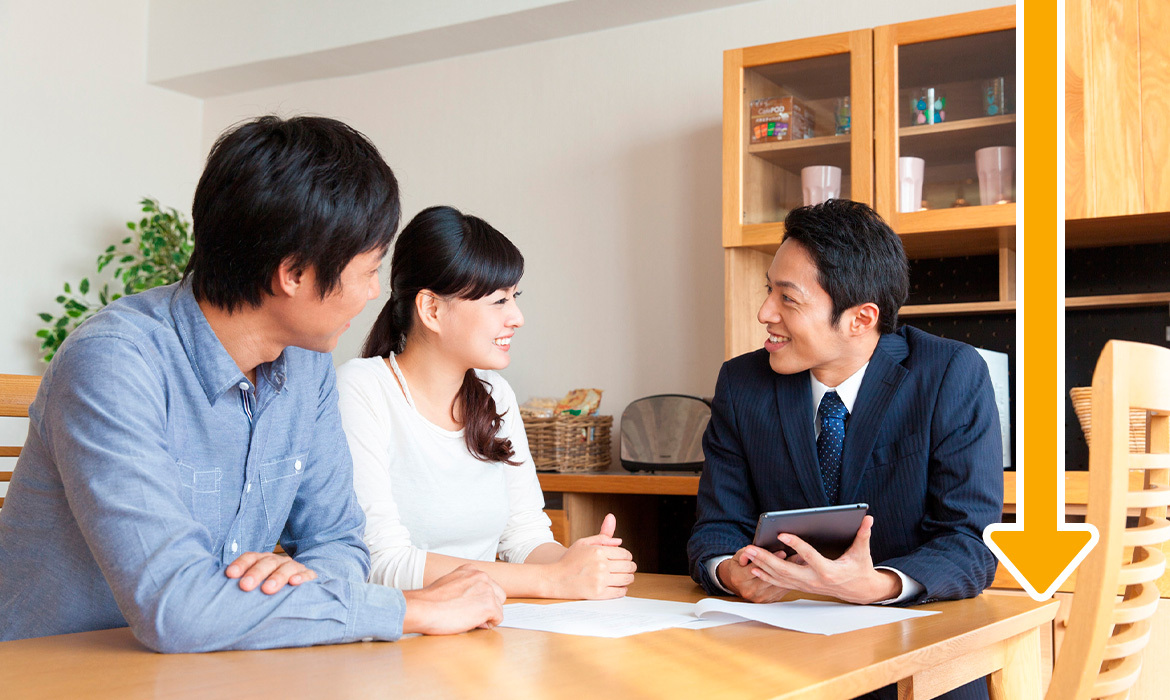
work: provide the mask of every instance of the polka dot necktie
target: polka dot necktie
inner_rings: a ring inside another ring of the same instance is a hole
[[[837,505],[840,482],[845,426],[848,411],[835,391],[830,391],[823,394],[818,410],[818,420],[820,427],[820,433],[817,439],[817,452],[822,480],[830,505]]]

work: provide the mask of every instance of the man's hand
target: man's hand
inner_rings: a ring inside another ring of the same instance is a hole
[[[791,561],[755,546],[743,548],[744,559],[740,561],[750,565],[751,575],[773,586],[830,596],[846,602],[867,604],[897,597],[901,592],[901,580],[894,572],[874,570],[869,545],[874,517],[866,515],[850,548],[837,560],[826,559],[811,546],[795,535],[781,533],[779,540],[793,549],[799,555]]]
[[[732,558],[722,561],[717,567],[717,574],[721,583],[732,592],[750,602],[761,603],[777,602],[790,590],[775,585],[753,574],[755,566],[746,555],[747,546],[737,552]],[[778,557],[783,558],[785,554],[779,553]]]
[[[616,519],[613,514],[607,514],[597,535],[578,539],[563,554],[559,560],[548,567],[552,575],[552,585],[549,591],[551,597],[571,599],[610,599],[624,596],[629,585],[633,582],[636,566],[629,551],[619,546],[622,540],[614,537]]]
[[[486,574],[468,565],[463,565],[422,589],[403,592],[407,603],[402,632],[435,635],[458,634],[477,627],[489,629],[502,622],[502,605],[506,597],[504,590]]]
[[[287,584],[295,586],[317,578],[316,573],[290,557],[269,552],[265,553],[245,552],[230,564],[225,571],[227,578],[240,579],[239,586],[242,591],[251,591],[259,587],[266,594],[275,594]]]

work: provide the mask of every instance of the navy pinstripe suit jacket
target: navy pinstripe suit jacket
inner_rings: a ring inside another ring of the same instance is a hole
[[[1000,520],[1003,500],[1002,453],[999,420],[986,363],[972,347],[907,327],[881,337],[867,369],[846,428],[839,503],[866,502],[875,519],[870,547],[874,563],[898,569],[923,585],[925,591],[909,604],[976,596],[992,582],[997,562],[982,540],[984,526]],[[751,542],[760,512],[829,505],[819,474],[808,372],[783,376],[772,371],[763,348],[725,362],[718,379],[711,420],[704,438],[705,465],[700,479],[696,523],[687,546],[692,577],[711,594],[721,594],[702,563],[713,556],[731,554]]]

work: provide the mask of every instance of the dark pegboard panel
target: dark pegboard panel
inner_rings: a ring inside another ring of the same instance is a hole
[[[910,264],[910,291],[907,303],[911,305],[994,301],[998,299],[998,255],[912,260]]]
[[[1168,292],[1170,288],[1170,243],[1151,244],[1068,250],[1066,254],[1066,296],[1084,296]]]
[[[1016,432],[1014,428],[1016,424],[1015,361],[1015,314],[988,314],[953,316],[919,316],[902,319],[903,325],[909,325],[941,337],[960,341],[976,347],[1008,354],[1008,381],[1012,391],[1010,396],[1011,434],[1011,454],[1015,454]]]
[[[1150,244],[1078,249],[1066,251],[1066,296],[1084,296],[1170,292],[1170,243]],[[1119,339],[1168,346],[1166,335],[1170,320],[1170,309],[1164,304],[1143,307],[1110,309],[1079,309],[1066,311],[1066,388],[1090,385],[1097,358],[1108,339]],[[1088,469],[1088,449],[1070,400],[1066,396],[1066,468],[1072,470]]]
[[[1108,339],[1128,340],[1170,347],[1166,339],[1167,329],[1170,325],[1170,309],[1162,304],[1155,306],[1114,309],[1072,310],[1066,312],[1066,388],[1091,385],[1093,372],[1098,358]],[[1086,470],[1088,463],[1088,448],[1073,409],[1071,400],[1066,396],[1066,417],[1065,424],[1066,446],[1066,470]],[[1160,291],[1170,290],[1170,281],[1165,281]],[[1164,281],[1168,274],[1163,270],[1159,274]],[[1102,252],[1118,250],[1110,247]],[[1146,249],[1153,246],[1139,246]]]

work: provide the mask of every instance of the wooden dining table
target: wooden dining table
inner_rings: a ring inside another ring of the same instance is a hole
[[[370,642],[308,648],[167,655],[150,652],[125,628],[0,643],[0,697],[12,700],[44,698],[313,698],[701,698],[705,700],[768,698],[848,699],[897,681],[906,698],[926,698],[986,675],[994,699],[1041,698],[1039,630],[1054,618],[1058,604],[1021,597],[984,595],[969,600],[933,603],[920,607],[942,613],[831,636],[794,632],[751,621],[700,630],[671,629],[611,639],[502,628],[441,637],[413,636],[392,643]],[[640,574],[628,592],[633,596],[695,602],[705,596],[691,580],[680,576]]]

